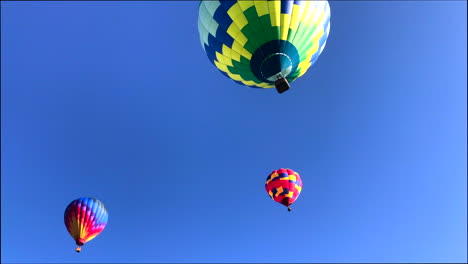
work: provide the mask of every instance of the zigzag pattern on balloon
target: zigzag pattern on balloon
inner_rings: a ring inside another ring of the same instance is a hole
[[[310,66],[314,64],[325,47],[330,28],[330,9],[327,1],[295,1],[291,0],[273,1],[218,1],[208,0],[200,2],[198,26],[201,43],[210,61],[225,75],[240,84],[256,88],[269,88],[274,87],[274,76],[280,72],[290,83],[304,74]]]

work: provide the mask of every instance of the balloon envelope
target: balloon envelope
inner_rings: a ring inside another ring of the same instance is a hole
[[[215,0],[201,0],[199,7],[198,29],[201,43],[209,59],[222,73],[240,84],[256,88],[272,88],[279,77],[285,77],[290,83],[304,74],[310,66],[314,64],[325,47],[330,28],[330,9],[327,1],[295,0],[254,1],[242,0],[237,1]]]
[[[275,170],[266,178],[265,188],[269,196],[275,201],[284,205],[288,207],[296,201],[302,190],[302,181],[298,173],[290,169],[282,169]]]
[[[68,231],[78,245],[77,252],[81,250],[81,246],[94,238],[104,230],[108,220],[108,214],[102,202],[94,198],[83,197],[72,201],[67,207],[64,214],[64,219],[65,225]]]

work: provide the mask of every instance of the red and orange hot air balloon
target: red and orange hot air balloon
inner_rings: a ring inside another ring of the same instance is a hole
[[[97,236],[104,230],[108,220],[108,214],[102,202],[93,198],[84,197],[75,200],[70,203],[66,209],[64,215],[64,220],[66,228],[77,244],[76,252],[80,252],[83,245]]]
[[[269,196],[275,201],[284,205],[288,207],[288,211],[291,211],[291,205],[295,202],[299,195],[302,189],[302,181],[299,174],[291,169],[287,169],[281,168],[282,169],[275,170],[266,178],[265,188]]]

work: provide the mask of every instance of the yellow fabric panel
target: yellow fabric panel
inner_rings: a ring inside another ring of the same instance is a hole
[[[248,50],[242,49],[241,55],[246,58],[250,60],[252,56],[252,54],[247,51]]]
[[[268,5],[267,1],[257,0],[255,1],[254,2],[255,6],[258,16],[262,16],[268,14]]]
[[[216,57],[218,62],[223,64],[227,64],[224,62],[224,58],[223,55],[222,57],[220,53],[216,52],[215,53]]]
[[[244,47],[248,40],[244,34],[239,30],[238,29],[239,34],[235,36],[234,40]]]
[[[283,40],[287,40],[289,30],[289,26],[291,18],[292,17],[288,14],[281,14],[281,30],[280,39]]]
[[[307,58],[307,59],[305,60],[310,61],[313,55],[318,51],[319,47],[320,47],[319,42],[320,37],[316,38],[313,38],[312,40],[314,43],[312,47],[306,52]]]
[[[222,51],[223,55],[227,57],[237,61],[240,62],[240,54],[223,44],[222,49]]]
[[[234,41],[232,45],[232,48],[231,49],[239,54],[241,54],[243,49],[244,49],[243,46],[241,46],[238,42]]]
[[[81,214],[80,216],[79,224],[80,228],[80,232],[79,235],[80,233],[80,238],[83,238],[82,233],[83,235],[83,225],[81,220],[82,218]]]
[[[301,70],[301,71],[305,69],[306,67],[306,70],[310,65],[310,61],[313,55],[317,52],[319,47],[318,38],[317,40],[313,40],[311,41],[315,41],[313,46],[308,50],[307,50],[306,54],[306,58],[300,63],[299,62],[298,68],[302,69]],[[309,66],[307,66],[308,64]]]
[[[87,242],[91,240],[97,236],[98,235],[93,235],[91,236],[90,236],[84,241]]]
[[[215,53],[217,58],[217,59],[219,62],[231,67],[233,66],[232,61],[229,57],[224,56],[224,55],[217,52]]]
[[[241,33],[241,32],[235,23],[232,23],[229,27],[227,31],[227,32],[233,39],[237,41],[237,39],[236,38],[239,33]]]
[[[286,197],[292,198],[292,197],[294,193],[291,191],[289,191],[288,194],[284,195]]]
[[[294,175],[289,175],[289,179],[293,181],[296,181],[296,176]]]
[[[245,13],[241,13],[236,17],[232,18],[232,19],[235,24],[241,31],[248,23],[248,21],[244,14]]]
[[[310,40],[314,43],[314,47],[316,45],[319,45],[319,41],[322,36],[323,36],[324,32],[324,31],[323,27],[320,27],[318,28],[314,31],[312,36],[311,37],[312,39]],[[318,47],[317,48],[318,50]]]
[[[302,16],[302,11],[303,9],[299,6],[295,4],[293,6],[292,15],[289,27],[289,29],[296,31],[298,27],[300,20]]]
[[[314,7],[313,13],[310,18],[309,20],[309,24],[305,24],[308,26],[310,26],[314,24],[320,24],[322,23],[317,23],[318,21],[322,21],[327,14],[326,12],[323,12],[316,7],[315,9]]]
[[[87,224],[83,224],[82,226],[82,230],[80,235],[80,239],[81,238],[85,239],[88,235],[88,226]],[[86,215],[85,217],[83,220],[84,223],[86,220]]]
[[[284,191],[282,187],[280,186],[281,187],[277,188],[277,192],[275,196],[276,197],[281,193]]]
[[[240,54],[249,59],[250,59],[252,55],[246,50],[245,51],[244,47],[248,40],[245,36],[239,29],[235,23],[232,23],[229,27],[227,31],[227,32],[234,40],[233,46],[233,50],[237,51]],[[249,54],[251,55],[246,55]]]
[[[233,51],[231,50],[233,49],[231,49],[224,44],[222,46],[222,54],[227,57],[232,58],[234,57],[231,55]]]
[[[299,64],[298,67],[300,70],[300,74],[297,76],[302,76],[307,70],[311,65],[311,62],[307,60],[305,60]]]
[[[300,70],[297,78],[298,78],[304,75],[310,67],[311,65],[311,63],[309,63],[309,64],[301,68]]]
[[[313,7],[314,3],[310,2],[309,6],[309,10],[306,15],[303,16],[303,21],[305,25],[305,26],[309,27],[314,22],[315,18],[317,15],[317,10]],[[309,2],[308,0],[307,2]]]
[[[273,88],[274,86],[274,84],[263,83],[256,85],[262,88],[266,88],[264,89],[269,88]]]
[[[254,6],[254,1],[251,1],[243,0],[238,2],[241,9],[244,11],[253,6]]]
[[[84,238],[82,239],[86,238],[88,234],[88,232],[84,231],[80,234],[80,238]],[[85,243],[87,240],[85,239]],[[85,228],[84,230],[86,230]]]
[[[234,41],[231,49],[235,52],[239,54],[242,54],[242,50],[244,49],[243,46],[241,46],[238,42]]]
[[[304,1],[303,13],[300,18],[300,21],[306,24],[307,19],[311,18],[312,17],[310,12],[309,10],[311,3],[311,1]]]
[[[226,65],[219,62],[218,61],[214,61],[215,64],[217,68],[221,70],[222,71],[227,73],[228,71],[228,70]]]
[[[302,189],[302,187],[298,185],[297,185],[295,185],[295,187],[300,193]]]
[[[299,66],[298,64],[298,77],[302,76],[306,71],[307,71],[308,67],[306,64],[302,64],[302,66]]]
[[[280,178],[280,180],[288,180],[289,182],[290,178],[288,175],[288,177]]]
[[[80,234],[81,238],[86,238],[88,234],[88,230],[87,226],[88,227],[86,223],[84,224],[83,225],[83,231],[81,235]],[[85,222],[86,222],[85,218],[84,221]]]
[[[280,26],[281,18],[280,20],[281,1],[270,1],[268,2],[269,6],[269,11],[271,23],[272,26]]]
[[[239,2],[238,2],[232,6],[231,7],[227,12],[229,16],[230,16],[233,21],[234,21],[234,17],[235,18],[244,12],[242,10],[240,7]]]
[[[229,9],[228,13],[231,18],[233,22],[229,27],[227,31],[235,41],[238,41],[243,47],[247,41],[247,39],[243,33],[241,31],[248,23],[247,19],[242,11],[238,2]]]
[[[234,50],[236,52],[249,60],[252,56],[245,48],[238,43],[239,42],[234,41],[232,48],[232,50]]]
[[[272,174],[270,179],[267,181],[267,184],[273,180],[279,177],[279,174],[275,172],[275,173]]]
[[[255,86],[259,84],[253,81],[242,81],[242,83],[243,83],[250,86]]]
[[[233,79],[234,80],[239,81],[243,81],[243,80],[240,75],[231,73],[229,70],[227,73],[229,77]]]

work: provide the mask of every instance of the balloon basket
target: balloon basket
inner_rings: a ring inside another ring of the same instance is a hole
[[[275,86],[277,90],[280,94],[286,91],[290,88],[290,86],[286,78],[283,77],[275,81]]]

